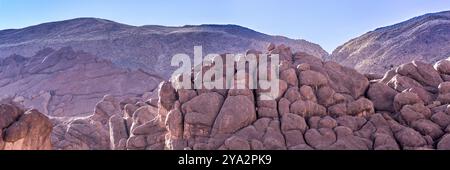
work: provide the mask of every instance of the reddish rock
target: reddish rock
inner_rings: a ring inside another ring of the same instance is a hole
[[[447,135],[444,135],[440,141],[439,141],[437,145],[437,149],[442,150],[450,150],[450,134],[445,134]]]
[[[404,105],[412,105],[418,103],[423,103],[423,102],[419,97],[417,94],[410,92],[404,92],[396,95],[394,99],[394,108],[396,112],[400,111]]]
[[[394,99],[397,94],[397,92],[388,86],[384,84],[380,83],[374,83],[370,85],[370,86],[367,93],[368,99],[369,99],[373,102],[374,106],[374,108],[378,111],[385,111],[394,112],[393,105]]]
[[[445,60],[441,60],[436,63],[435,62],[434,68],[439,72],[442,74],[450,74],[450,61],[446,59]]]
[[[311,101],[298,101],[290,105],[290,112],[296,114],[297,114],[303,117],[319,116],[323,116],[326,115],[326,108],[318,104]]]
[[[52,124],[48,117],[34,109],[24,112],[18,107],[12,104],[1,104],[0,107],[0,123],[3,125],[0,129],[3,132],[0,139],[0,150],[48,150],[52,149],[50,134],[52,130]],[[10,119],[14,117],[17,119]]]
[[[292,130],[300,130],[300,132],[304,133],[308,127],[304,118],[300,116],[295,114],[288,113],[284,115],[283,116],[281,119],[281,130],[284,132]]]
[[[321,73],[315,71],[309,70],[305,71],[300,72],[299,77],[300,86],[301,85],[305,85],[317,88],[318,87],[328,84],[328,79]]]
[[[256,120],[256,112],[252,102],[245,96],[229,96],[225,101],[217,117],[213,127],[212,133],[213,135],[220,134],[229,134],[234,132],[241,128],[249,125]]]
[[[325,128],[321,128],[323,129],[309,129],[305,134],[305,141],[311,146],[316,149],[324,149],[332,144],[336,141],[336,136],[335,132],[331,129]]]
[[[296,72],[293,68],[289,68],[291,69],[288,69],[280,73],[280,79],[286,81],[288,85],[293,86],[298,86],[298,81],[297,77]]]
[[[358,115],[365,116],[369,116],[373,114],[374,112],[373,103],[369,100],[365,98],[361,98],[357,100],[348,104],[348,113],[355,116],[360,116]]]

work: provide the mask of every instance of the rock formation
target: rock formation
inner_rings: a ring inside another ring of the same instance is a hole
[[[36,110],[35,109],[27,110],[26,111],[13,102],[8,102],[2,101],[0,105],[0,150],[48,150],[52,149],[50,134],[52,130],[52,125],[48,117]]]
[[[448,45],[450,42],[450,10],[444,12],[427,14],[422,16],[417,17],[401,23],[386,27],[380,28],[353,39],[334,50],[329,60],[337,62],[346,66],[354,68],[362,73],[372,73],[383,74],[390,69],[413,60],[417,60],[430,63],[434,63],[440,60],[445,59],[450,56],[450,49]]]
[[[293,53],[283,45],[275,47],[271,44],[268,53],[279,53],[283,59],[280,65],[280,89],[282,94],[270,100],[261,100],[262,89],[211,89],[174,89],[171,82],[162,82],[158,89],[158,98],[152,98],[146,102],[129,102],[117,112],[109,118],[109,136],[111,149],[170,149],[181,150],[186,149],[201,150],[205,149],[212,150],[220,149],[243,150],[252,149],[256,150],[273,149],[308,150],[313,149],[324,150],[388,150],[411,149],[450,149],[450,94],[449,75],[450,61],[443,60],[434,65],[416,61],[402,65],[398,69],[389,71],[379,80],[370,75],[365,76],[350,68],[345,67],[331,61],[324,62],[312,56],[299,53]]]

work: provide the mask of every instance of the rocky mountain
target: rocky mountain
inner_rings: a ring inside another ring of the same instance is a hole
[[[419,61],[415,61],[401,65],[398,69],[389,71],[381,78],[360,74],[354,69],[342,66],[332,61],[323,61],[313,56],[302,53],[294,53],[284,45],[276,46],[270,45],[267,54],[276,53],[281,55],[279,89],[281,93],[273,96],[272,100],[262,100],[261,96],[266,89],[228,89],[174,89],[171,82],[160,82],[156,96],[138,99],[118,100],[111,96],[106,96],[96,105],[94,113],[89,117],[70,121],[57,127],[52,138],[55,145],[63,149],[111,149],[124,150],[147,149],[151,150],[172,149],[213,150],[218,149],[241,150],[287,149],[292,150],[395,150],[450,149],[450,60],[442,60],[433,65]],[[236,80],[249,80],[245,78]]]
[[[414,60],[418,60],[429,63],[433,63],[446,58],[450,57],[450,24],[450,11],[444,11],[446,12],[432,13],[417,17],[401,23],[377,29],[367,33],[357,38],[353,39],[334,50],[329,59],[340,63],[346,66],[353,67],[363,73],[375,73],[382,74],[392,68]]]
[[[42,24],[21,29],[13,29],[0,31],[0,58],[5,58],[15,54],[27,57],[33,56],[37,52],[46,48],[58,49],[67,46],[71,47],[76,51],[83,51],[108,60],[119,66],[136,70],[138,68],[144,70],[148,73],[168,78],[172,71],[177,68],[170,67],[170,62],[173,55],[180,53],[186,53],[192,56],[195,45],[202,45],[204,54],[213,53],[242,53],[249,49],[263,50],[269,42],[282,43],[291,46],[294,51],[302,51],[320,58],[329,55],[320,46],[303,40],[294,40],[279,36],[271,36],[254,31],[250,29],[235,25],[209,25],[174,27],[168,27],[151,25],[138,27],[122,24],[107,20],[94,18],[80,18],[70,20]]]

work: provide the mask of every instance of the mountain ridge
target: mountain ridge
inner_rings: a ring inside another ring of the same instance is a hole
[[[376,29],[353,39],[336,48],[327,59],[338,62],[344,65],[356,68],[359,71],[365,73],[382,73],[401,64],[409,62],[415,59],[430,63],[433,63],[450,56],[450,48],[446,48],[445,44],[450,43],[450,31],[446,31],[450,29],[450,11],[444,11],[436,13],[430,13],[410,19],[400,23]]]
[[[100,57],[101,58],[110,60],[115,64],[122,67],[134,69],[142,69],[149,73],[168,78],[171,72],[176,69],[170,66],[170,57],[178,53],[185,53],[191,56],[193,55],[193,47],[199,45],[203,46],[204,53],[244,53],[247,49],[264,50],[268,43],[285,44],[293,48],[293,51],[298,51],[307,53],[315,56],[319,58],[325,57],[329,54],[317,44],[311,43],[305,40],[295,40],[280,36],[272,36],[244,27],[236,25],[223,25],[209,24],[196,26],[169,27],[152,25],[136,26],[132,26],[98,18],[78,18],[75,19],[45,23],[20,29],[14,29],[0,31],[0,58],[4,58],[14,54],[18,54],[27,57],[33,56],[37,52],[47,47],[57,49],[68,46],[78,50],[84,51]]]

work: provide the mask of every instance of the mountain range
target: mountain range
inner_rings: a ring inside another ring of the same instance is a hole
[[[338,62],[346,66],[354,68],[363,73],[374,73],[381,74],[400,65],[414,60],[418,60],[429,63],[433,63],[441,59],[445,59],[450,57],[450,11],[426,14],[397,24],[380,28],[353,39],[335,49],[327,59]]]
[[[103,19],[93,18],[78,18],[76,19],[41,24],[20,29],[13,29],[0,31],[0,58],[4,58],[14,54],[21,55],[27,57],[33,56],[37,52],[45,48],[50,48],[57,49],[68,46],[72,47],[76,51],[80,50],[111,61],[116,65],[126,68],[135,69],[139,68],[149,73],[167,78],[176,69],[170,66],[171,57],[176,54],[181,53],[185,53],[191,56],[193,55],[194,46],[202,45],[204,54],[215,53],[244,53],[247,49],[263,50],[269,43],[284,44],[290,46],[295,51],[305,52],[320,58],[327,56],[329,54],[318,45],[304,40],[295,40],[280,36],[272,36],[255,31],[241,26],[233,25],[208,25],[173,27],[169,27],[153,25],[139,26],[132,26]]]

